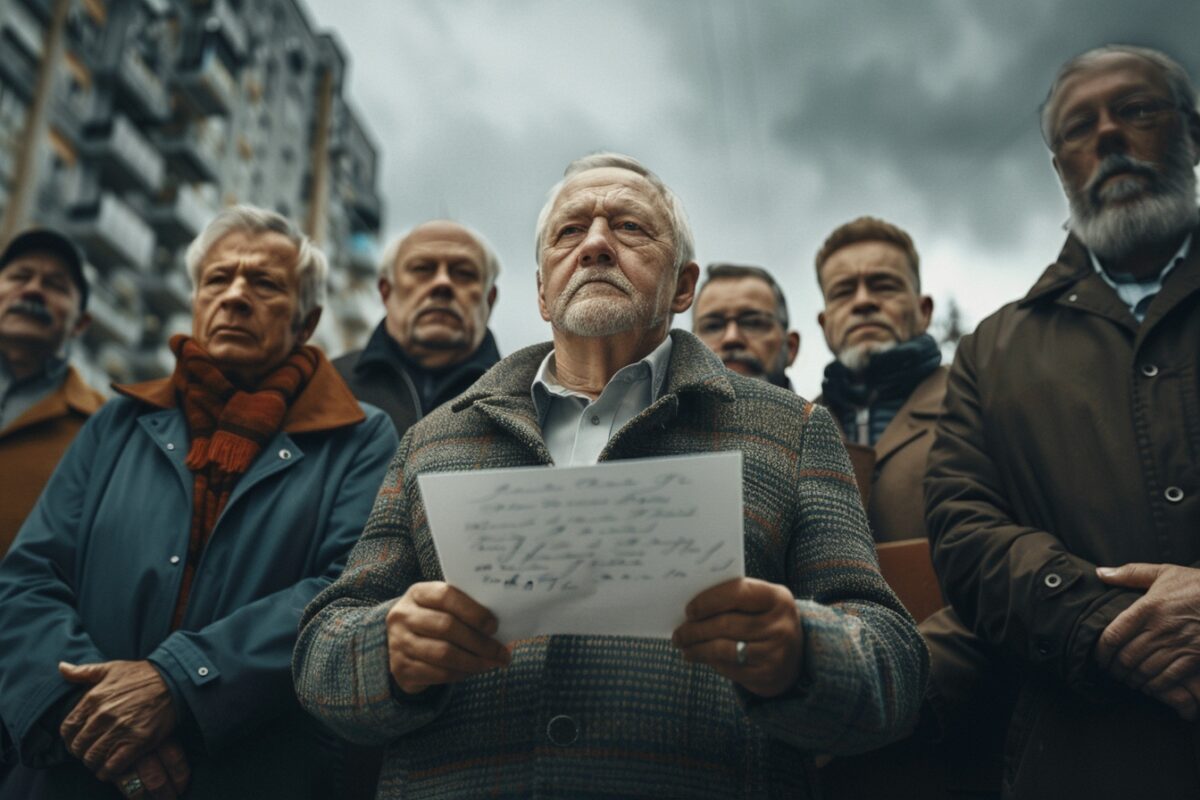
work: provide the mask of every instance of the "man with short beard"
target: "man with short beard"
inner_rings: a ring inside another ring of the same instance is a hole
[[[1108,45],[1072,58],[1058,72],[1042,110],[1042,131],[1070,205],[1070,235],[1061,253],[1024,298],[988,317],[958,348],[925,486],[933,557],[944,591],[968,625],[999,649],[1022,685],[1009,731],[1005,791],[1018,798],[1200,797],[1200,659],[1195,646],[1200,637],[1200,425],[1200,252],[1194,166],[1200,159],[1200,124],[1192,83],[1178,63],[1156,50]]]
[[[786,300],[779,286],[768,271],[759,267],[730,264],[710,264],[706,269],[706,281],[698,290],[693,313],[693,333],[720,357],[727,368],[746,376],[761,379],[786,389],[792,388],[785,371],[799,355],[800,333],[788,329],[789,322]]]
[[[886,795],[895,785],[906,785],[913,796],[932,799],[976,792],[978,797],[997,796],[1002,710],[988,704],[978,690],[997,686],[989,670],[990,654],[947,607],[938,610],[936,580],[928,557],[922,485],[927,457],[945,392],[946,376],[937,342],[926,332],[932,315],[933,300],[920,292],[919,257],[909,234],[887,221],[864,216],[839,226],[827,237],[816,257],[816,274],[825,304],[817,318],[835,360],[826,367],[821,402],[840,420],[876,542],[905,547],[901,574],[884,574],[897,584],[916,588],[907,600],[931,651],[930,683],[918,734],[882,750],[849,759],[838,759],[822,770],[824,794],[833,800]],[[880,552],[885,568],[893,563]]]
[[[461,393],[500,359],[496,343],[487,323],[497,298],[496,280],[501,267],[498,258],[482,236],[464,225],[446,219],[424,222],[391,242],[380,261],[378,287],[386,312],[365,348],[342,355],[332,363],[358,399],[385,410],[401,436],[412,424],[440,405]]]
[[[669,331],[672,317],[690,307],[699,271],[683,205],[656,175],[626,155],[597,154],[574,161],[549,195],[536,231],[538,309],[552,327],[553,341],[526,348],[501,361],[460,398],[413,426],[397,453],[366,528],[341,579],[307,608],[295,657],[296,689],[309,711],[352,740],[386,746],[378,797],[812,797],[814,754],[859,752],[897,737],[911,722],[924,680],[926,653],[914,625],[878,572],[866,523],[836,426],[826,411],[772,386],[734,373],[688,331]],[[417,479],[423,473],[537,466],[544,468],[718,451],[742,453],[746,576],[703,590],[683,609],[672,639],[554,634],[501,643],[494,638],[500,621],[466,593],[443,581]]]
[[[83,270],[83,258],[75,243],[56,231],[34,228],[15,237],[0,255],[0,481],[4,498],[0,505],[0,559],[4,556],[61,457],[84,423],[104,402],[103,396],[87,385],[66,359],[70,343],[84,332],[90,321],[87,308],[88,286]]]

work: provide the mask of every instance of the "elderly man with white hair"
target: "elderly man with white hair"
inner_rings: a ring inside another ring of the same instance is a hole
[[[1073,58],[1060,69],[1043,108],[1042,129],[1070,208],[1070,234],[1063,249],[1022,300],[1004,306],[961,342],[949,377],[945,409],[929,459],[925,493],[934,563],[946,595],[965,622],[995,647],[1020,687],[1005,757],[1005,795],[1022,798],[1200,798],[1200,469],[1200,228],[1194,168],[1200,160],[1200,123],[1193,85],[1180,65],[1159,51],[1129,46],[1106,46]]]
[[[388,413],[400,434],[433,409],[460,394],[501,358],[487,323],[497,298],[496,280],[501,267],[496,254],[480,234],[459,223],[447,220],[433,220],[419,225],[390,243],[380,260],[378,286],[386,313],[364,349],[341,355],[333,363],[358,399],[375,405]]]
[[[342,577],[307,609],[294,661],[297,690],[305,707],[351,741],[386,746],[378,797],[812,797],[816,754],[860,752],[902,734],[918,708],[928,656],[912,620],[881,578],[851,468],[836,425],[827,412],[776,386],[731,372],[692,333],[670,329],[672,317],[691,306],[699,271],[683,206],[656,175],[629,157],[601,153],[572,163],[546,203],[537,225],[537,303],[554,341],[523,349],[500,362],[467,392],[408,430],[367,525]],[[719,451],[742,452],[746,576],[708,588],[688,602],[672,640],[567,634],[497,642],[497,616],[443,578],[416,478],[423,473],[544,465],[563,466]]]
[[[336,577],[364,524],[397,439],[385,414],[360,405],[319,350],[305,344],[320,318],[327,270],[324,255],[283,216],[250,207],[234,207],[219,214],[189,248],[186,259],[194,287],[192,335],[171,338],[176,367],[171,377],[116,389],[119,395],[92,418],[74,441],[0,567],[0,736],[13,766],[0,789],[2,798],[177,798],[323,798],[335,796],[338,756],[329,737],[302,712],[292,692],[289,665],[301,609]]]

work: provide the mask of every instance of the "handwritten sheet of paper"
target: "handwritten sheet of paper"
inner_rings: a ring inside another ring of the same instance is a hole
[[[612,462],[586,467],[549,468],[543,467],[420,475],[418,479],[436,549],[447,581],[490,609],[499,619],[498,641],[507,641],[542,634],[603,634],[668,637],[684,619],[684,607],[699,591],[744,574],[741,459],[740,452]]]

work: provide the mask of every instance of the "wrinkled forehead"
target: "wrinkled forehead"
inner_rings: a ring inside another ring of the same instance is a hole
[[[1059,121],[1077,105],[1106,100],[1111,95],[1141,91],[1149,91],[1167,98],[1171,98],[1171,91],[1165,74],[1159,66],[1132,53],[1111,53],[1102,55],[1073,71],[1062,80],[1053,99],[1055,106],[1055,122]]]
[[[712,313],[739,313],[746,310],[756,310],[774,314],[778,311],[774,291],[768,283],[762,279],[754,276],[712,278],[704,284],[696,301],[693,314],[697,317]]]
[[[611,211],[615,208],[627,208],[663,218],[667,215],[666,205],[660,191],[645,177],[626,169],[614,167],[601,167],[581,172],[567,180],[558,194],[551,212],[551,218],[600,208]]]
[[[487,259],[483,247],[469,230],[462,226],[451,223],[428,223],[413,230],[403,241],[397,251],[395,265],[399,265],[414,258],[425,258],[472,261],[478,267],[483,268]]]
[[[201,272],[210,267],[219,265],[242,264],[271,267],[285,269],[290,273],[294,273],[300,255],[297,247],[287,236],[275,231],[250,231],[236,230],[227,234],[215,242],[205,255],[200,266]]]

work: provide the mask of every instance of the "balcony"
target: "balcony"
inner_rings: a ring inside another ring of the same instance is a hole
[[[381,200],[373,190],[357,188],[351,190],[348,197],[343,200],[349,213],[352,229],[358,231],[375,232],[379,230],[382,211]]]
[[[216,212],[194,187],[185,184],[179,186],[172,192],[167,192],[161,201],[149,211],[149,220],[158,234],[162,244],[169,247],[181,246],[188,243],[200,233]]]
[[[238,87],[234,77],[212,47],[205,49],[199,64],[180,69],[176,75],[176,84],[181,94],[196,111],[203,115],[228,115],[238,100]]]
[[[0,22],[4,37],[18,44],[27,55],[35,61],[41,57],[43,51],[45,35],[44,26],[23,6],[10,3]]]
[[[377,269],[377,258],[374,238],[365,232],[356,232],[349,236],[345,250],[345,258],[346,266],[355,276],[370,277],[374,275]]]
[[[161,270],[147,273],[141,277],[141,287],[144,298],[154,311],[164,318],[179,314],[187,314],[191,312],[192,286],[187,274],[182,251]]]
[[[245,62],[248,49],[248,39],[245,27],[234,9],[229,5],[228,0],[214,0],[209,15],[204,21],[204,30],[207,36],[220,41],[238,63]]]
[[[4,81],[13,92],[27,102],[31,101],[34,87],[36,83],[37,62],[7,35],[0,35],[0,80]]]
[[[136,284],[131,286],[127,276],[118,272],[110,282],[93,282],[88,307],[92,320],[88,338],[101,345],[111,343],[126,349],[134,347],[142,339],[142,315],[136,291]]]
[[[202,120],[175,131],[165,131],[156,137],[160,150],[174,172],[187,181],[218,182],[220,166],[224,147],[223,128],[206,120]]]
[[[143,271],[149,268],[155,243],[155,233],[133,209],[111,192],[102,191],[97,206],[76,210],[71,216],[71,231],[85,248],[91,260],[99,267],[115,268],[121,265],[127,265]]]
[[[117,93],[135,119],[158,122],[166,119],[170,112],[170,100],[166,89],[160,79],[145,62],[136,49],[127,49],[121,58],[116,69],[116,83]]]
[[[164,160],[156,149],[125,115],[116,115],[107,129],[84,141],[84,153],[96,161],[106,184],[121,190],[138,188],[150,192],[156,192],[161,185],[164,175]]]

